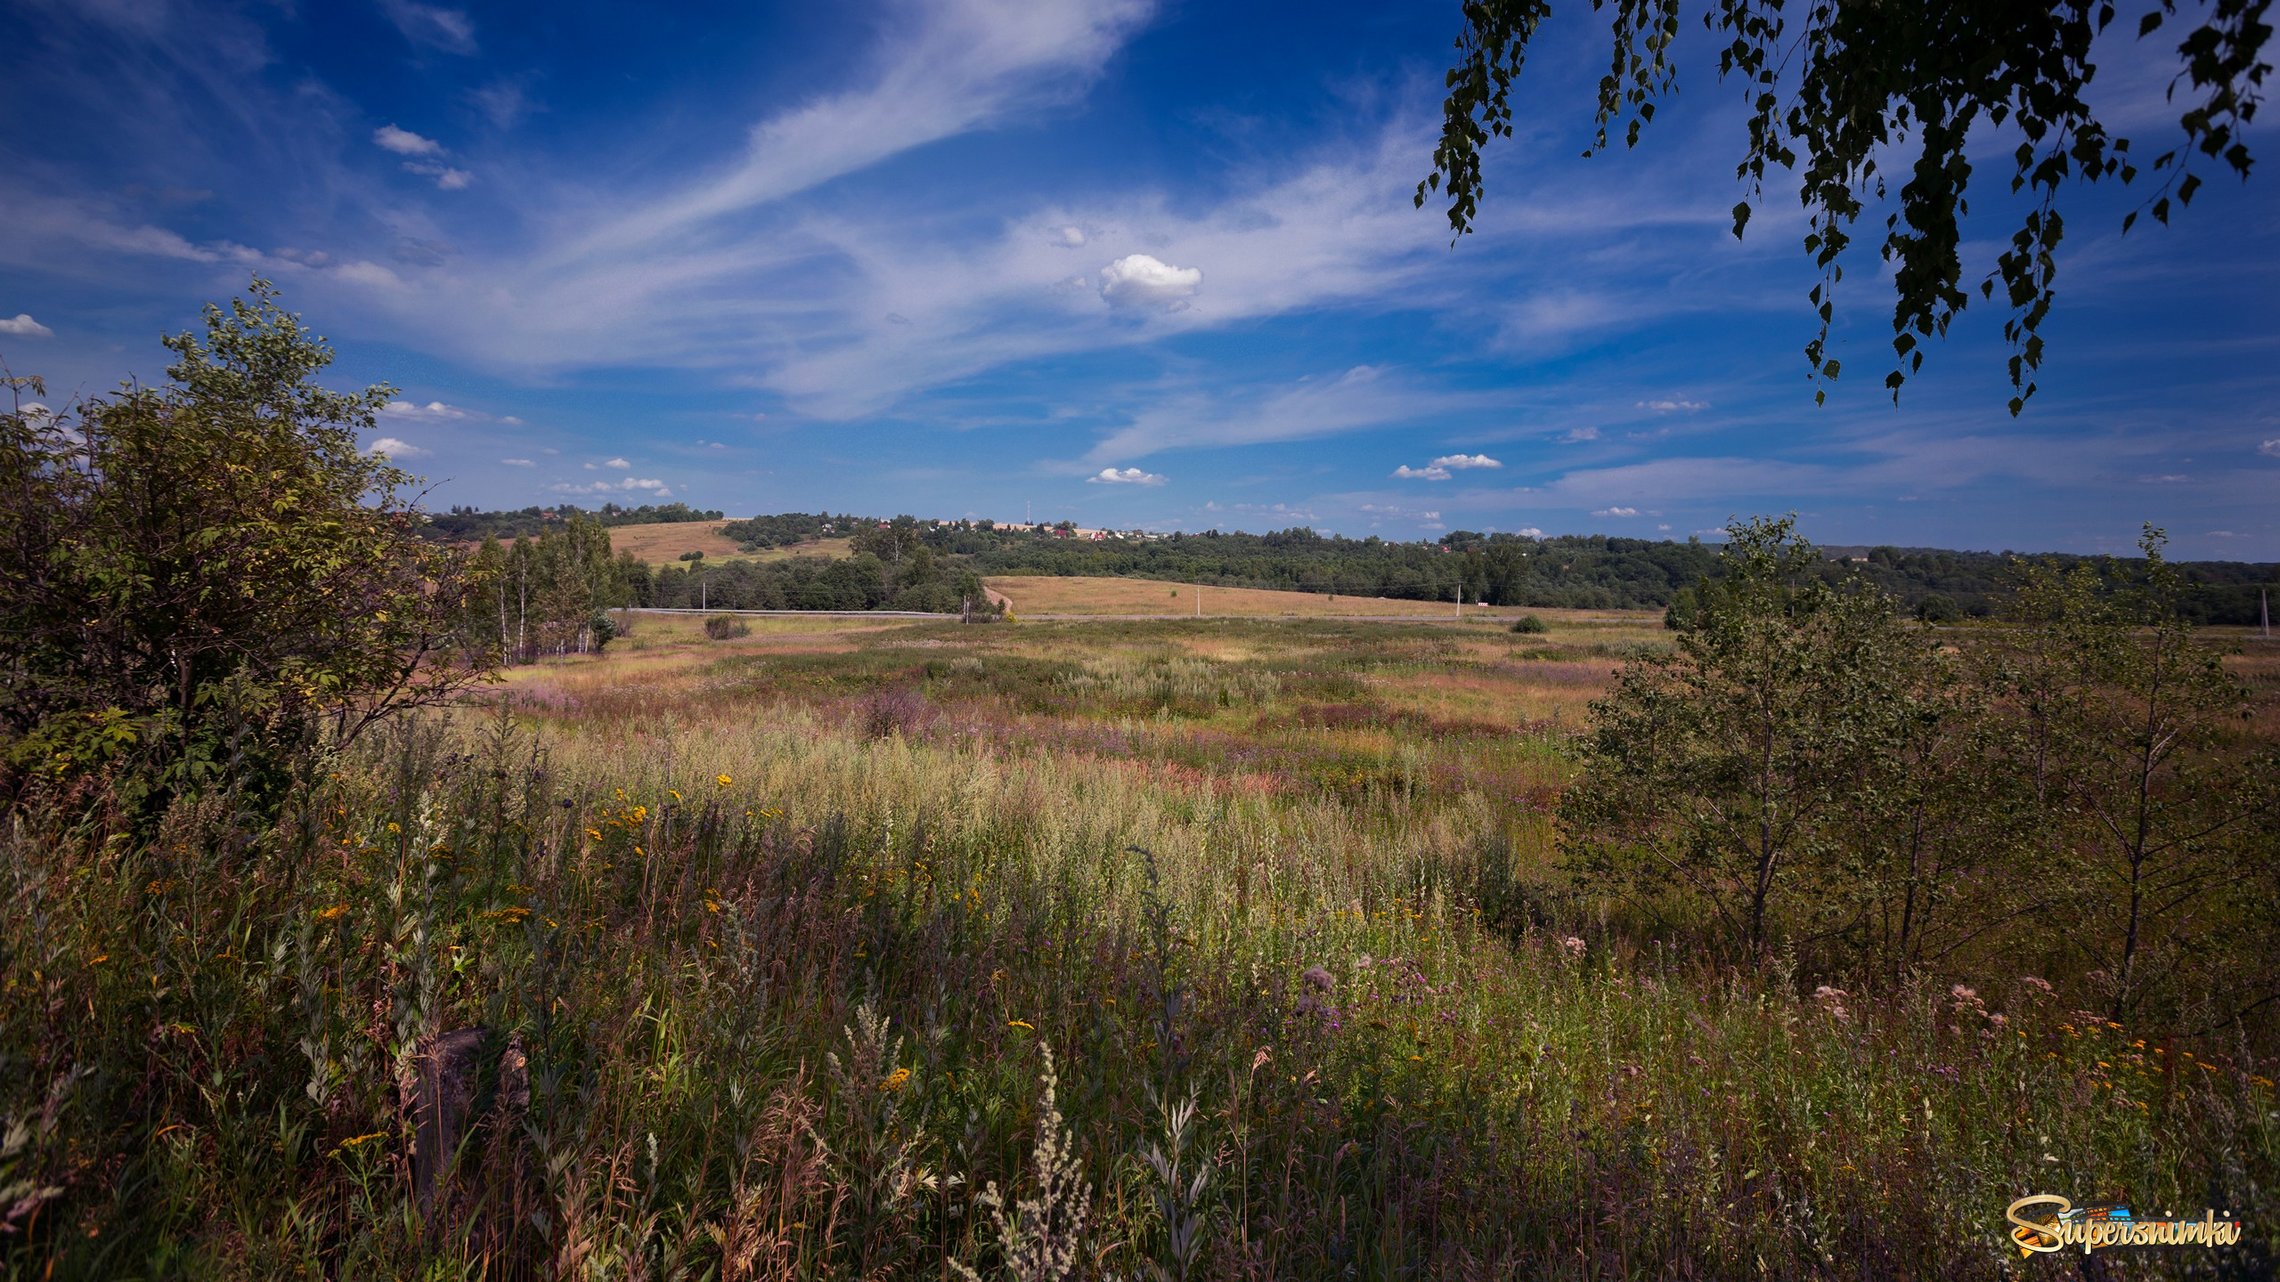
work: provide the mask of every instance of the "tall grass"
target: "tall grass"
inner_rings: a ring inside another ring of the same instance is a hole
[[[1552,833],[1525,800],[1397,779],[1403,750],[1422,777],[1442,750],[1417,735],[1353,751],[1389,776],[1361,789],[1250,786],[1262,767],[1235,752],[1283,744],[1282,770],[1334,755],[1341,729],[1295,715],[1315,678],[1281,674],[1269,709],[1200,701],[1181,718],[1055,712],[1054,676],[995,651],[931,684],[940,716],[873,727],[849,703],[934,659],[872,644],[841,667],[875,676],[793,698],[709,659],[645,695],[571,667],[514,688],[572,694],[405,728],[316,777],[281,822],[256,825],[217,803],[180,807],[151,843],[19,813],[1,836],[0,1265],[22,1277],[662,1277],[1148,1276],[1153,1277],[1999,1277],[2057,1263],[2005,1252],[2003,1207],[2030,1191],[2243,1215],[2251,1239],[2226,1259],[2245,1277],[2270,1266],[2280,1225],[2280,1102],[2242,1047],[2161,1044],[2054,1004],[2032,975],[1865,998],[1710,970],[1694,958],[1558,917],[1540,873]],[[475,1127],[423,1213],[398,1078],[430,1037],[461,1027],[485,1030]],[[2138,1251],[2132,1276],[2183,1275],[2212,1257]]]

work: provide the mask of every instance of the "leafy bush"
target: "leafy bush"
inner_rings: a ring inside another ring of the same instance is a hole
[[[163,388],[132,385],[54,413],[20,403],[0,417],[0,662],[10,679],[0,710],[0,785],[61,785],[129,812],[154,815],[170,796],[228,787],[266,807],[312,751],[335,750],[394,713],[447,700],[479,677],[487,658],[462,651],[457,635],[473,582],[461,552],[420,538],[421,518],[400,491],[412,478],[358,442],[394,388],[335,393],[317,382],[333,353],[277,305],[274,288],[256,277],[248,299],[206,309],[204,335],[187,332],[162,340],[176,358]],[[10,379],[12,391],[40,390],[35,379]]]
[[[749,624],[741,617],[730,615],[714,615],[706,618],[703,625],[706,636],[715,641],[726,640],[748,636],[751,631]]]
[[[1510,630],[1517,634],[1542,634],[1549,631],[1549,626],[1539,615],[1530,614],[1522,616],[1513,623]]]

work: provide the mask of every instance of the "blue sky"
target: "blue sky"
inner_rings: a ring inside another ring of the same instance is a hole
[[[411,0],[0,0],[0,361],[48,379],[52,402],[163,374],[157,338],[262,272],[340,351],[336,380],[402,389],[375,436],[432,484],[431,505],[680,500],[733,513],[826,509],[1188,528],[1314,528],[1408,539],[1455,528],[1684,537],[1741,514],[1795,510],[1818,541],[2120,552],[2155,520],[2181,555],[2280,560],[2280,209],[2267,174],[2245,186],[2216,174],[2175,228],[2117,229],[2139,193],[2072,191],[2049,359],[2025,417],[2008,417],[1998,309],[1969,312],[1894,407],[1883,391],[1890,297],[1871,246],[1850,264],[1834,351],[1849,369],[1817,408],[1800,349],[1811,333],[1802,215],[1778,186],[1739,243],[1730,233],[1742,100],[1688,24],[1679,93],[1636,150],[1583,159],[1603,51],[1585,6],[1566,6],[1538,44],[1511,139],[1491,152],[1482,230],[1452,248],[1440,212],[1409,200],[1428,163],[1455,3],[1243,4],[982,0],[870,6],[429,4]],[[2162,95],[2174,55],[2118,34],[2101,47],[2100,109],[2145,152],[2170,142]],[[1981,137],[1966,279],[1986,268],[2015,211],[2001,191],[2014,138]]]

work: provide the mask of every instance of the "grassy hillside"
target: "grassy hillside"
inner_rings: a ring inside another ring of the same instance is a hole
[[[850,555],[849,541],[843,538],[814,540],[787,547],[748,553],[741,551],[739,544],[722,533],[725,521],[705,521],[622,525],[609,529],[613,551],[628,552],[651,566],[676,564],[683,552],[702,551],[708,561],[748,560],[757,561],[778,560],[797,555],[841,558]]]

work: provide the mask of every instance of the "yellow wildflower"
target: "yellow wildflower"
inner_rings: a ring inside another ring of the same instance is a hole
[[[726,773],[716,774],[715,781],[717,785],[724,788],[733,785],[733,780],[732,776]]]
[[[880,1083],[879,1088],[882,1092],[899,1092],[908,1082],[911,1076],[910,1069],[898,1067]]]
[[[1016,1019],[1008,1022],[1008,1028],[1016,1028],[1028,1031],[1035,1031],[1034,1026],[1026,1021]]]
[[[344,903],[340,903],[317,910],[313,914],[316,919],[322,921],[328,921],[335,920],[347,914],[350,908]]]

